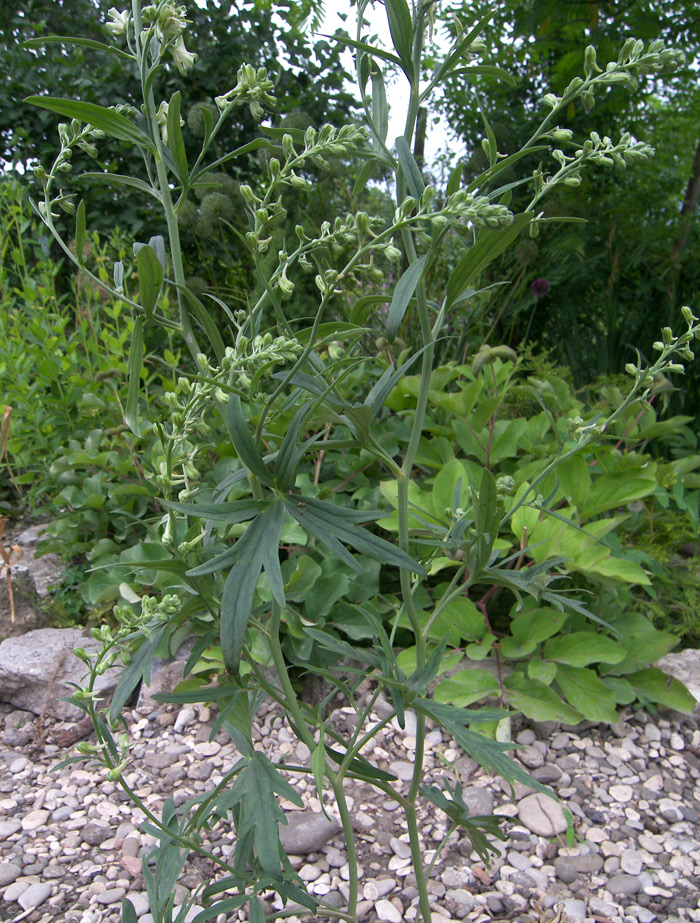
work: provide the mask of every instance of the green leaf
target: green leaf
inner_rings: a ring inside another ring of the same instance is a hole
[[[143,319],[139,316],[135,321],[128,358],[128,387],[125,411],[125,422],[131,432],[138,437],[142,434],[138,421],[138,407],[140,387],[140,377],[143,364],[143,354],[144,350],[143,339]]]
[[[413,71],[413,27],[410,10],[406,0],[385,0],[386,9],[388,22],[394,48],[398,53],[404,72],[410,77]]]
[[[553,798],[551,791],[531,777],[523,768],[508,757],[504,751],[513,749],[515,745],[491,740],[480,734],[466,729],[468,724],[499,719],[507,716],[508,712],[482,709],[470,711],[424,699],[416,699],[413,706],[435,721],[452,735],[465,752],[483,767],[496,773],[509,783],[512,789],[516,780]]]
[[[352,47],[369,55],[375,57],[385,60],[397,65],[401,66],[401,61],[397,56],[381,48],[376,47],[364,42],[357,41],[349,37],[338,33],[331,35],[320,33],[320,37],[330,39],[337,43]]]
[[[48,110],[70,119],[77,119],[82,122],[89,124],[114,138],[148,150],[153,154],[157,154],[156,148],[150,138],[125,116],[121,115],[114,110],[93,104],[68,99],[39,96],[26,97],[25,102]]]
[[[159,296],[163,282],[163,268],[154,249],[147,244],[138,249],[137,258],[139,277],[141,302],[146,318],[151,318]]]
[[[250,434],[249,428],[242,411],[241,399],[238,395],[232,394],[222,413],[227,430],[237,454],[244,466],[262,482],[268,486],[272,486],[274,482],[272,476],[254,442]]]
[[[425,188],[425,184],[420,170],[415,160],[405,137],[399,136],[396,140],[396,147],[400,166],[405,178],[410,193],[417,201],[420,200],[422,194]]]
[[[602,662],[616,664],[622,661],[626,655],[625,648],[619,643],[603,635],[583,631],[554,637],[547,641],[543,649],[543,655],[546,659],[570,665],[576,667],[585,667],[592,663]]]
[[[602,513],[622,506],[645,497],[652,493],[656,487],[656,465],[651,465],[645,470],[637,468],[634,473],[627,471],[602,474],[594,480],[591,488],[581,509],[581,514],[584,519],[590,519]]]
[[[470,840],[473,848],[488,867],[490,859],[489,852],[499,855],[502,851],[488,841],[486,833],[502,841],[507,841],[507,836],[500,826],[504,821],[502,817],[492,816],[470,816],[468,808],[463,799],[461,786],[457,782],[451,790],[449,784],[444,782],[449,799],[445,793],[435,786],[421,785],[419,791],[428,800],[449,816],[453,822],[461,826]]]
[[[127,898],[123,898],[121,905],[121,923],[138,923],[138,918],[134,906]]]
[[[581,714],[565,702],[546,684],[535,678],[525,678],[521,673],[513,673],[503,682],[508,692],[508,699],[512,707],[522,712],[526,717],[536,721],[557,721],[573,725],[578,724],[582,719]]]
[[[279,449],[275,464],[275,477],[278,488],[285,493],[293,489],[296,479],[299,462],[303,451],[297,448],[298,437],[308,415],[314,406],[314,403],[308,403],[300,408],[289,426]]]
[[[470,705],[489,695],[500,695],[500,687],[495,677],[487,671],[478,669],[467,669],[459,672],[441,682],[436,689],[434,696],[436,701],[462,707]]]
[[[281,587],[278,551],[283,521],[283,508],[281,503],[275,502],[250,525],[233,550],[244,544],[225,583],[221,604],[221,646],[224,662],[228,670],[234,675],[238,672],[245,633],[251,613],[255,589],[264,564],[271,586]]]
[[[416,289],[429,255],[425,254],[412,263],[401,277],[396,285],[389,310],[386,329],[386,337],[392,343],[398,333],[404,318],[409,303]]]
[[[167,128],[168,148],[170,152],[177,177],[184,186],[189,182],[189,171],[182,130],[180,122],[181,94],[178,90],[169,101],[167,115]]]
[[[177,503],[161,500],[161,505],[171,510],[208,521],[222,521],[231,524],[235,524],[252,519],[267,508],[269,504],[267,501],[249,500],[241,500],[229,502],[213,503]]]
[[[623,640],[627,653],[626,658],[606,672],[615,675],[623,675],[636,672],[657,661],[677,645],[678,639],[674,634],[656,629],[652,623],[641,614],[627,610],[613,620],[612,625]]]
[[[538,608],[532,607],[514,618],[510,625],[510,630],[513,636],[520,645],[528,641],[539,643],[559,632],[568,618],[568,614],[552,608],[546,607]]]
[[[615,709],[616,701],[615,695],[599,678],[594,671],[586,668],[580,668],[558,664],[556,681],[570,704],[588,720],[605,723],[614,723],[619,719]]]
[[[620,677],[610,676],[602,676],[601,678],[605,685],[612,690],[615,695],[617,704],[622,705],[630,704],[636,700],[638,695],[634,688],[627,680]]]
[[[153,632],[150,637],[142,643],[121,675],[117,687],[113,694],[109,714],[110,722],[116,721],[120,714],[122,709],[140,682],[144,682],[149,686],[151,665],[157,649],[164,634],[166,626],[162,625]]]
[[[177,283],[171,283],[175,286],[179,293],[183,295],[192,308],[192,313],[203,329],[216,355],[218,361],[220,362],[223,357],[225,350],[225,345],[219,329],[211,313],[196,295],[188,288]]]
[[[539,657],[535,657],[529,660],[527,668],[528,675],[531,679],[536,680],[548,686],[553,682],[557,672],[557,668],[556,664],[543,661]]]
[[[82,266],[84,262],[83,252],[86,229],[86,210],[84,200],[80,200],[76,210],[75,227],[75,253],[78,261]]]
[[[106,51],[130,62],[135,60],[134,56],[125,52],[116,46],[85,38],[71,36],[55,35],[48,35],[40,38],[30,39],[22,43],[21,47],[30,49],[41,48],[47,44],[53,44],[72,45],[89,48],[95,50]]]
[[[345,548],[342,542],[351,546],[361,553],[385,565],[393,565],[425,576],[425,569],[399,548],[349,521],[348,514],[358,511],[349,511],[331,504],[316,500],[312,502],[306,498],[287,497],[284,501],[289,512],[304,529],[323,543],[339,558],[360,574],[364,573],[361,566]]]
[[[475,514],[475,527],[477,538],[476,554],[472,563],[474,577],[489,563],[494,543],[498,536],[500,521],[500,517],[498,513],[498,494],[496,482],[493,475],[488,469],[484,467]]]
[[[377,136],[373,136],[373,146],[375,150],[380,151],[384,148],[388,132],[389,116],[385,85],[381,69],[376,62],[372,62],[371,70],[372,90],[372,107],[371,111],[373,127]],[[367,180],[376,167],[376,163],[371,161],[364,166],[369,168]]]
[[[629,683],[642,701],[650,701],[687,714],[692,714],[697,703],[694,697],[680,681],[666,674],[659,668],[652,667],[627,675],[625,678]]]
[[[445,307],[447,309],[458,300],[463,291],[471,284],[488,265],[505,251],[516,239],[524,228],[528,226],[532,219],[532,215],[527,213],[514,216],[513,222],[509,227],[501,229],[483,229],[479,234],[475,243],[458,262],[448,280]]]
[[[86,172],[79,177],[84,180],[95,180],[101,183],[115,183],[118,185],[125,185],[135,188],[162,203],[161,197],[158,191],[154,187],[140,179],[131,176],[106,172],[102,173],[98,172]]]

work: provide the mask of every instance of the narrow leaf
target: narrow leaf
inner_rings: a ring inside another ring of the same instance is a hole
[[[141,302],[146,318],[151,318],[159,296],[163,282],[163,268],[154,249],[150,245],[145,245],[138,250],[137,259],[139,277]]]
[[[78,261],[82,266],[84,262],[83,250],[86,228],[86,210],[84,200],[81,200],[76,209],[75,230],[75,253]]]
[[[417,200],[419,200],[425,188],[425,184],[420,170],[411,151],[407,141],[402,135],[396,138],[396,146],[401,169],[405,177],[410,194]]]
[[[410,10],[406,0],[385,0],[388,23],[394,47],[401,59],[402,67],[409,77],[412,72],[413,68],[412,54],[413,50],[413,27]]]
[[[268,486],[272,485],[273,479],[258,450],[252,438],[246,421],[242,411],[240,396],[233,394],[222,412],[223,419],[232,442],[240,460],[246,468]]]
[[[156,154],[156,149],[150,138],[130,120],[114,110],[93,104],[68,99],[38,96],[25,97],[25,102],[48,110],[70,119],[74,118],[91,125],[118,140],[125,141],[139,147],[143,147]]]
[[[157,202],[162,202],[159,192],[154,187],[140,179],[131,176],[106,172],[87,172],[81,175],[81,179],[92,180],[96,180],[101,183],[114,183],[129,186],[147,194],[154,198]]]
[[[112,698],[110,709],[110,721],[116,721],[122,709],[140,682],[144,681],[148,685],[150,681],[150,674],[151,664],[157,648],[164,633],[166,626],[162,626],[155,630],[149,639],[143,642],[122,674]]]
[[[189,180],[189,171],[185,147],[180,122],[181,94],[178,90],[169,101],[167,116],[167,130],[168,148],[170,152],[178,179],[185,185]]]
[[[373,139],[374,150],[382,150],[385,144],[388,132],[389,116],[385,85],[381,69],[374,61],[371,69],[372,91],[372,122],[376,135]],[[370,162],[370,174],[375,165]]]
[[[55,35],[50,35],[39,38],[30,39],[22,43],[21,47],[30,49],[41,48],[47,44],[76,45],[74,46],[90,48],[94,50],[107,51],[127,61],[132,62],[135,60],[134,56],[124,51],[116,46],[85,38],[71,36]]]
[[[138,923],[138,918],[134,906],[127,898],[123,898],[121,906],[121,923]]]
[[[143,362],[143,321],[141,317],[136,317],[128,358],[128,388],[125,412],[125,422],[131,432],[136,436],[140,436],[141,432],[138,422],[138,404],[140,388],[140,378]]]
[[[429,255],[425,254],[410,265],[397,283],[389,310],[386,331],[387,338],[391,343],[395,339],[403,321],[409,303],[416,289]]]

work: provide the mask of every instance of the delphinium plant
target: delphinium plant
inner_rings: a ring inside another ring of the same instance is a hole
[[[482,60],[488,51],[478,37],[485,21],[466,27],[432,72],[423,74],[424,44],[438,4],[385,0],[392,50],[369,43],[365,15],[369,0],[359,1],[356,37],[338,36],[354,53],[365,124],[284,131],[262,124],[275,104],[272,81],[263,69],[244,63],[233,86],[216,98],[217,114],[203,108],[204,138],[195,163],[185,157],[179,94],[164,100],[158,93],[163,69],[176,65],[184,74],[197,64],[186,48],[187,11],[172,0],[146,5],[134,0],[129,9],[109,11],[115,45],[53,37],[117,56],[142,79],[143,99],[111,109],[42,95],[28,100],[70,120],[59,125],[60,150],[53,164],[36,168],[45,192],[37,210],[68,256],[90,275],[80,256],[88,222],[86,201],[69,179],[74,148],[93,154],[110,139],[134,145],[143,155],[143,176],[92,175],[130,195],[147,195],[160,216],[149,243],[135,242],[133,264],[116,263],[113,284],[94,279],[134,313],[126,424],[138,434],[144,326],[161,325],[181,335],[191,357],[153,428],[159,444],[144,463],[162,492],[161,557],[147,566],[172,573],[175,592],[115,610],[115,625],[94,630],[103,648],[94,656],[81,651],[90,680],[72,699],[94,720],[97,743],[81,745],[82,756],[102,764],[147,816],[143,828],[158,841],[142,868],[155,922],[172,920],[175,883],[191,852],[207,858],[217,871],[176,914],[180,923],[197,902],[196,923],[245,907],[254,923],[299,912],[356,922],[358,895],[357,847],[343,783],[359,779],[397,803],[406,821],[423,923],[432,920],[426,881],[445,840],[426,864],[418,823],[418,804],[425,798],[448,817],[446,839],[460,826],[484,860],[502,832],[497,817],[470,817],[457,781],[440,788],[423,784],[427,721],[442,728],[476,761],[508,780],[542,790],[507,753],[513,744],[487,738],[473,727],[508,719],[501,708],[469,709],[438,703],[430,694],[446,645],[428,646],[429,632],[447,605],[475,583],[496,584],[563,608],[571,601],[552,584],[556,559],[513,570],[493,547],[500,527],[527,503],[546,510],[537,480],[515,501],[485,465],[460,506],[461,486],[447,508],[415,534],[409,488],[419,462],[435,357],[446,316],[469,303],[473,284],[492,260],[546,222],[540,200],[559,183],[576,184],[587,165],[626,166],[653,153],[647,144],[624,134],[617,142],[594,132],[581,143],[559,124],[569,106],[590,108],[598,92],[680,64],[681,54],[658,43],[627,42],[616,60],[600,69],[593,48],[586,49],[583,74],[561,96],[543,95],[543,121],[521,152],[504,157],[484,114],[485,172],[463,189],[458,167],[442,196],[426,181],[412,153],[418,115],[447,76],[511,78]],[[212,647],[220,649],[224,669],[217,677],[164,697],[164,701],[216,703],[219,714],[212,733],[228,732],[241,756],[214,788],[180,804],[168,798],[160,817],[148,809],[127,780],[131,745],[124,707],[165,640],[196,636],[188,670]],[[212,321],[208,303],[186,287],[177,216],[224,163],[263,147],[270,150],[265,188],[240,185],[250,225],[238,233],[259,274],[263,294],[243,312],[217,302],[229,322],[222,329]],[[347,907],[340,909],[308,894],[279,843],[280,796],[300,806],[294,776],[314,779],[321,801],[326,790],[343,827],[349,870]],[[324,169],[329,157],[363,157],[356,192],[381,170],[395,178],[396,209],[390,222],[359,211],[329,219],[318,229],[285,226],[285,191],[307,185],[306,168]],[[415,772],[405,789],[362,755],[366,746],[394,717],[403,726],[407,708],[415,713]],[[381,265],[397,267],[384,333],[390,344],[408,324],[419,328],[419,347],[382,367],[362,349],[367,329],[357,321],[385,300]],[[307,766],[272,762],[252,744],[256,709],[264,699],[274,702],[311,755]],[[699,326],[686,310],[687,331],[678,337],[665,330],[654,367],[632,366],[628,403],[645,400],[656,374],[681,370]],[[312,568],[351,588],[341,620],[305,618],[300,593]],[[213,161],[208,154],[221,126],[244,105],[262,125],[259,139]],[[386,440],[380,424],[388,396],[407,371],[421,371],[415,405],[402,416],[397,438]],[[388,138],[388,110],[383,70],[398,71],[409,95],[405,128],[396,140]],[[319,305],[311,322],[289,322],[286,310],[302,272],[314,273]],[[386,539],[375,526],[379,480],[393,479],[398,520],[397,541]],[[531,201],[518,215],[509,209],[511,184],[500,185],[502,170],[528,163]],[[327,706],[335,694],[357,710],[356,730],[346,739],[326,718]],[[229,858],[206,848],[207,830],[226,818],[235,828],[235,847]],[[108,710],[95,691],[96,678],[122,658],[127,664]],[[331,691],[313,705],[300,697],[297,678],[302,672],[322,674]],[[210,477],[212,427],[223,427],[230,465],[222,476]],[[611,418],[579,425],[563,459],[602,436]],[[434,295],[430,274],[449,244],[456,253],[445,289]],[[436,599],[433,576],[437,559],[452,562],[451,580]],[[65,243],[55,222],[60,211],[75,215],[74,248]],[[359,276],[378,291],[348,308],[346,296]],[[399,624],[415,650],[408,671],[397,662]],[[267,257],[273,230],[284,228],[283,242],[272,265]],[[345,485],[361,473],[365,487],[354,502]],[[391,714],[370,720],[381,695],[391,701]],[[495,346],[479,353],[480,368],[503,356]],[[268,900],[273,893],[296,907],[270,912]],[[135,922],[133,906],[125,899],[121,919]],[[274,328],[262,329],[262,317],[275,317]],[[370,695],[356,695],[369,676]]]

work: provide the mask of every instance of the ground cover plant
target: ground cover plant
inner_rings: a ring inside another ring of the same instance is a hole
[[[507,730],[506,700],[529,713],[533,698],[568,719],[586,714],[581,702],[597,692],[600,718],[612,720],[614,705],[638,694],[664,701],[624,645],[626,635],[561,578],[568,572],[614,595],[620,585],[645,584],[645,570],[624,548],[624,520],[610,511],[658,492],[687,507],[682,465],[659,471],[626,441],[635,428],[655,425],[652,399],[662,377],[682,372],[700,328],[690,309],[682,310],[683,333],[662,330],[654,364],[629,364],[627,390],[591,416],[554,380],[516,382],[517,356],[509,347],[483,345],[468,365],[435,362],[446,319],[458,305],[467,309],[481,274],[502,252],[540,233],[543,197],[560,184],[576,185],[589,164],[623,167],[652,155],[649,146],[625,133],[616,142],[593,131],[581,142],[559,126],[559,115],[643,71],[674,69],[683,55],[659,42],[629,42],[603,69],[588,48],[581,73],[560,96],[542,95],[543,121],[519,152],[503,157],[484,114],[485,171],[464,187],[460,165],[442,196],[425,180],[412,151],[419,112],[448,74],[508,81],[510,75],[482,61],[481,23],[466,23],[446,57],[423,75],[423,49],[436,4],[385,0],[393,50],[375,47],[367,38],[361,1],[356,36],[336,38],[354,51],[365,124],[282,130],[263,125],[275,89],[264,69],[242,65],[235,85],[216,97],[216,112],[203,112],[204,138],[194,162],[187,158],[178,94],[161,97],[162,76],[175,65],[185,75],[197,64],[187,45],[187,11],[170,0],[144,6],[137,0],[128,9],[110,11],[112,43],[100,49],[139,75],[143,96],[126,112],[69,99],[33,96],[27,102],[62,116],[59,151],[53,163],[36,168],[44,193],[36,208],[67,256],[132,317],[124,423],[137,440],[149,432],[149,475],[162,494],[159,538],[132,549],[124,567],[151,573],[160,592],[115,608],[114,620],[93,631],[104,647],[93,657],[81,650],[89,681],[72,699],[93,719],[98,743],[81,745],[82,758],[97,760],[143,810],[157,845],[142,867],[156,923],[172,920],[175,881],[192,851],[216,863],[217,877],[191,898],[203,904],[196,923],[245,907],[255,923],[300,911],[270,912],[270,894],[329,919],[357,920],[358,859],[343,782],[362,779],[396,802],[406,819],[423,923],[431,923],[427,881],[439,849],[426,864],[415,808],[425,798],[465,831],[484,860],[501,831],[497,817],[470,817],[456,782],[437,789],[421,782],[426,723],[439,724],[475,760],[509,780],[543,790],[507,753],[514,745],[480,730]],[[123,709],[158,652],[176,649],[187,638],[195,640],[187,670],[195,676],[162,701],[216,703],[215,733],[227,730],[241,756],[220,785],[183,805],[167,799],[161,817],[151,812],[124,778],[131,745]],[[263,148],[269,152],[266,183],[240,186],[249,224],[237,232],[257,272],[262,294],[243,311],[191,290],[184,272],[178,214],[224,164]],[[126,195],[146,195],[159,216],[148,242],[134,241],[133,257],[115,262],[110,281],[93,273],[82,255],[90,220],[87,201],[70,179],[73,150],[116,142],[131,145],[143,159],[142,175],[103,175]],[[300,805],[293,780],[311,776],[339,814],[348,848],[349,904],[340,910],[306,894],[279,842],[280,797]],[[380,171],[394,176],[396,201],[392,217],[351,211],[314,229],[286,223],[285,194],[334,156],[361,157],[356,192]],[[459,659],[476,658],[509,646],[511,659],[537,664],[529,699],[517,672],[478,694],[497,693],[502,705],[471,708],[431,691],[447,658]],[[407,708],[416,712],[415,769],[406,793],[361,754],[365,743],[394,716],[403,726]],[[143,366],[145,337],[157,327],[179,337],[190,357],[152,420]],[[266,697],[276,703],[311,754],[308,766],[270,763],[253,745],[252,725],[257,707]],[[417,345],[380,364],[366,348],[369,315],[388,300],[382,288],[387,263],[395,268],[384,333],[388,345],[417,340]],[[210,154],[222,126],[243,108],[261,125],[260,136],[222,157]],[[409,99],[406,129],[392,144],[383,71],[390,67],[403,73]],[[517,181],[531,191],[525,208],[511,211],[512,184],[503,174],[534,150],[542,165]],[[336,694],[357,709],[356,731],[347,740],[325,718],[326,706]],[[233,824],[237,836],[231,857],[214,856],[204,845],[206,831],[222,819]],[[295,292],[304,273],[311,273],[318,293],[316,314],[305,321],[294,314]],[[102,708],[93,683],[121,657],[127,663],[109,709]],[[298,688],[305,675],[321,675],[331,691],[309,704]],[[74,248],[63,239],[54,219],[62,212],[74,215]],[[394,706],[391,715],[370,724],[373,706],[382,693]],[[500,591],[509,599],[498,628],[487,603]],[[356,704],[355,690],[370,673],[375,684],[368,704]],[[667,642],[646,625],[636,631],[650,647]],[[136,913],[125,898],[121,919],[133,923]],[[684,704],[682,688],[670,686],[675,704]],[[594,674],[590,663],[618,666]],[[358,278],[369,291],[356,298]]]

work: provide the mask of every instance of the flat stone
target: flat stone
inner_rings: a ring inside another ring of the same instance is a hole
[[[412,781],[414,769],[414,764],[406,761],[399,760],[391,763],[389,768],[391,773],[395,775],[400,779],[404,781]]]
[[[132,904],[138,918],[142,917],[149,912],[149,902],[147,894],[143,892],[129,892],[127,899]]]
[[[17,818],[4,821],[0,821],[0,840],[6,839],[23,829],[21,823]]]
[[[49,811],[45,810],[36,810],[30,812],[23,817],[21,821],[21,826],[24,831],[31,831],[45,825],[49,817]]]
[[[161,751],[148,751],[144,757],[144,763],[151,768],[160,770],[172,766],[178,759],[178,755]]]
[[[410,858],[411,854],[410,845],[395,837],[392,837],[389,844],[394,854],[404,859]]]
[[[97,895],[97,902],[104,905],[109,905],[121,900],[125,896],[126,892],[124,888],[111,888],[104,891]]]
[[[615,785],[612,785],[608,790],[610,797],[615,801],[621,803],[626,803],[632,800],[634,794],[634,790],[630,785],[622,784]]]
[[[80,834],[82,842],[92,846],[98,846],[113,836],[113,831],[108,827],[93,823],[88,823],[81,829]]]
[[[603,866],[603,859],[598,853],[590,853],[588,854],[569,856],[568,860],[577,871],[582,874],[589,874],[598,872]]]
[[[22,868],[18,864],[10,862],[2,862],[0,865],[0,887],[5,887],[13,883],[22,873]]]
[[[306,810],[287,813],[287,825],[280,825],[279,830],[280,839],[282,846],[287,853],[293,855],[305,855],[312,852],[316,852],[342,829],[340,824],[334,819],[329,820],[323,813]]]
[[[638,877],[623,873],[613,876],[607,883],[605,887],[612,895],[617,897],[632,896],[638,893],[642,889],[642,884]]]
[[[622,872],[635,876],[639,875],[642,872],[643,864],[641,856],[634,849],[624,850],[620,858],[620,863]]]
[[[3,896],[5,902],[8,903],[16,902],[21,894],[25,892],[35,882],[30,879],[22,878],[7,886]]]
[[[544,766],[534,769],[531,774],[534,779],[543,784],[549,784],[557,782],[561,779],[563,774],[561,769],[555,765],[547,762]]]
[[[18,898],[17,901],[24,911],[29,910],[39,907],[50,897],[52,890],[51,885],[47,883],[39,882],[29,886]]]
[[[567,830],[568,824],[561,805],[543,794],[537,793],[527,796],[518,803],[517,810],[520,821],[530,830],[537,835],[545,837],[555,836]]]
[[[544,765],[545,760],[544,755],[536,746],[527,746],[522,749],[516,751],[516,755],[522,764],[531,769],[540,768]]]
[[[618,908],[611,903],[597,897],[590,897],[588,901],[588,909],[590,913],[610,918],[617,914]]]
[[[579,873],[578,871],[569,860],[569,857],[559,857],[555,862],[555,869],[557,878],[565,884],[572,884],[578,877]]]
[[[403,915],[389,900],[381,899],[376,902],[374,906],[378,919],[387,923],[402,923],[403,919]]]
[[[462,797],[469,810],[470,815],[482,816],[491,814],[494,806],[494,794],[489,788],[478,786],[471,786],[463,791]]]
[[[566,915],[565,919],[572,922],[578,920],[582,921],[586,919],[586,904],[584,901],[575,899],[568,899],[563,902],[564,906],[564,911]]]

